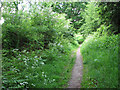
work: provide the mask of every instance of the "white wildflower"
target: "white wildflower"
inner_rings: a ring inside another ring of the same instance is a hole
[[[24,84],[28,84],[28,82],[23,82]]]
[[[35,68],[33,65],[32,68]]]
[[[58,43],[58,47],[60,44],[61,43]]]
[[[21,51],[24,53],[27,51],[25,50]]]
[[[52,80],[55,81],[55,79]]]
[[[94,61],[98,61],[98,59],[94,59]]]
[[[23,58],[23,60],[28,60],[25,58]]]
[[[38,62],[38,60],[35,61]]]
[[[37,56],[33,57],[36,58],[37,58]]]
[[[44,72],[42,72],[42,76],[44,76]]]
[[[41,73],[44,74],[44,72]]]
[[[25,53],[30,53],[28,51]]]
[[[20,85],[24,85],[24,83],[20,83]]]
[[[30,85],[35,86],[33,83]]]
[[[13,49],[17,51],[20,49]]]
[[[46,74],[45,77],[47,77]]]
[[[44,62],[39,63],[43,65],[44,65]]]
[[[24,76],[27,78],[28,78],[28,76]]]

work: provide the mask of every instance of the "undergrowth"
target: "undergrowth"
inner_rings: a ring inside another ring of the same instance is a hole
[[[72,57],[71,59],[71,51],[75,49],[76,46],[74,46],[71,44],[69,48],[63,46],[67,51],[64,51],[64,48],[61,53],[58,47],[60,45],[56,45],[56,47],[52,47],[43,51],[42,50],[28,51],[27,50],[19,51],[19,49],[3,50],[3,54],[2,67],[3,75],[2,80],[3,80],[2,84],[2,88],[58,88],[67,87],[67,83],[70,78],[71,74],[71,71],[74,63],[75,57]],[[61,48],[62,49],[62,47]]]
[[[81,51],[83,58],[83,62],[84,68],[83,72],[82,88],[117,88],[118,86],[118,35],[115,35],[111,36],[103,36],[96,38],[96,37],[94,38],[93,36],[89,36],[82,45],[81,50]]]

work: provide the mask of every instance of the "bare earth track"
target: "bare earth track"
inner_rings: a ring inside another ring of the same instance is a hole
[[[80,51],[80,47],[82,46],[80,46],[77,51],[76,55],[76,59],[74,67],[73,67],[71,79],[68,83],[69,87],[68,85],[68,88],[79,88],[82,86],[80,84],[82,80],[82,76],[83,72],[82,73],[83,66],[82,57]]]

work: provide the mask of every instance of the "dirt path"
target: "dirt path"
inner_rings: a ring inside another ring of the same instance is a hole
[[[80,46],[77,51],[76,55],[76,59],[74,67],[73,67],[71,79],[68,84],[69,85],[68,88],[79,88],[82,86],[80,84],[82,80],[82,76],[83,72],[82,73],[83,66],[82,57],[80,53],[80,47],[82,46]]]

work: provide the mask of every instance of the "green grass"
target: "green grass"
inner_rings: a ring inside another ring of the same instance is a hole
[[[118,86],[118,35],[114,36],[104,36],[97,38],[93,38],[92,36],[87,38],[85,42],[82,44],[81,51],[83,58],[83,67],[84,65],[83,73],[82,88],[117,88]]]
[[[71,52],[76,49],[76,46],[71,45],[69,48],[65,48],[65,51],[61,52],[60,50],[55,47],[53,47],[49,49],[43,50],[45,51],[40,50],[30,51],[30,52],[25,50],[21,51],[17,50],[18,49],[13,49],[9,51],[7,50],[3,50],[3,58],[2,62],[3,78],[2,76],[3,82],[3,88],[58,88],[67,87],[67,84],[69,80],[71,75],[71,71],[74,64],[75,56],[71,58]]]

